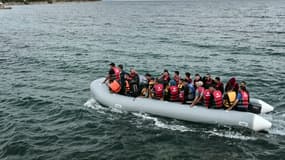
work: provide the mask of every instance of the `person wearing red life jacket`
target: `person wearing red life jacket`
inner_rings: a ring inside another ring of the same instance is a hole
[[[179,71],[174,71],[174,75],[173,79],[175,80],[176,84],[178,84],[180,79],[181,79],[179,73]]]
[[[203,77],[204,88],[207,89],[212,85],[213,85],[214,81],[211,77],[211,76],[208,72],[204,78]]]
[[[210,89],[205,89],[203,95],[203,103],[205,107],[210,108],[211,106],[211,98],[212,98]]]
[[[202,76],[201,78],[200,74],[196,73],[195,76],[195,78],[193,84],[196,90],[197,86],[196,88],[196,82],[201,81],[202,81]]]
[[[113,62],[109,64],[110,66],[110,68],[108,74],[103,82],[104,84],[108,79],[109,81],[112,80],[110,81],[114,80],[118,80],[116,81],[120,82],[120,71]]]
[[[159,78],[159,80],[164,86],[164,90],[168,84],[170,80],[170,75],[167,69],[164,69],[164,71]]]
[[[175,80],[170,80],[170,86],[168,90],[169,96],[169,100],[174,102],[179,100],[179,89],[177,85],[176,84]]]
[[[213,86],[210,86],[209,89],[211,93],[211,101],[210,108],[219,109],[223,108],[223,95],[221,91],[220,90],[216,90]]]
[[[190,106],[192,107],[197,104],[202,102],[204,91],[203,82],[201,81],[199,81],[195,83],[196,87],[195,96],[195,98]]]
[[[163,100],[164,93],[164,89],[163,84],[158,82],[158,79],[155,79],[155,81],[154,85],[152,89],[152,92],[151,97],[155,99]]]
[[[220,77],[216,77],[214,81],[215,83],[215,87],[213,87],[217,90],[220,90],[223,95],[224,91],[224,84],[221,82]]]
[[[192,83],[191,74],[192,73],[186,72],[185,75],[185,79],[187,83]]]

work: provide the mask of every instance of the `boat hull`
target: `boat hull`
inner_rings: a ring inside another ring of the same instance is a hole
[[[191,107],[188,105],[177,103],[170,102],[138,97],[137,98],[124,96],[122,95],[110,93],[107,85],[102,83],[104,78],[99,79],[95,80],[91,83],[91,91],[96,101],[105,106],[112,107],[122,110],[133,112],[138,112],[147,113],[155,115],[188,121],[196,122],[201,123],[218,124],[245,127],[257,131],[263,130],[271,128],[272,124],[267,120],[260,116],[249,112],[228,111],[220,109],[208,109],[202,106],[197,106]],[[259,100],[255,98],[254,102],[259,102]]]

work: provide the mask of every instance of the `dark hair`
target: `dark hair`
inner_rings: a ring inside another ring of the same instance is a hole
[[[179,71],[174,71],[175,74],[179,75]]]
[[[112,62],[113,63],[108,64],[111,65],[113,67],[116,65]]]
[[[119,68],[123,69],[123,65],[121,64],[118,65]]]
[[[241,81],[242,84],[243,82],[246,86],[246,82],[245,81]]]
[[[164,69],[164,73],[165,72],[169,73],[167,69]]]
[[[215,77],[216,80],[220,81],[220,77]]]
[[[200,76],[197,72],[195,75],[196,76]]]
[[[190,77],[192,75],[188,72],[187,72],[184,74],[188,77]]]
[[[145,76],[151,77],[151,74],[147,73],[146,72]]]

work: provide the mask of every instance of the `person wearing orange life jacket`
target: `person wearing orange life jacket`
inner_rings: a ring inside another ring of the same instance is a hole
[[[119,83],[120,79],[120,71],[113,62],[109,64],[110,66],[110,68],[108,74],[103,82],[104,84],[107,80],[111,81],[109,80],[113,81],[111,80],[117,80]]]
[[[155,99],[163,100],[163,99],[164,93],[163,95],[164,89],[163,84],[159,83],[157,78],[156,80],[155,78],[155,82],[154,85],[152,89],[152,92],[151,97]]]
[[[195,83],[196,87],[195,96],[195,98],[190,106],[191,107],[192,107],[197,104],[202,102],[204,91],[204,87],[201,86],[203,86],[203,82],[201,81],[199,81]]]
[[[176,86],[176,81],[174,80],[170,80],[170,86],[168,90],[169,96],[169,100],[172,101],[178,101],[179,99],[179,89],[177,85]]]

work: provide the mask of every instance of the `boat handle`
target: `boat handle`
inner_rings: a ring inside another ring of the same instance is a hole
[[[248,127],[248,123],[246,122],[245,122],[240,121],[239,124],[241,126]]]
[[[114,107],[117,108],[122,108],[122,105],[118,104],[114,104]]]

